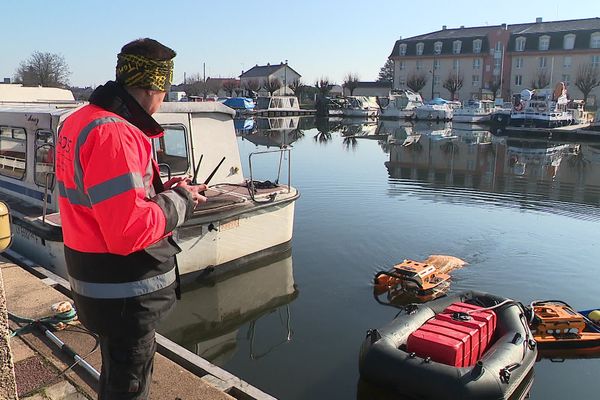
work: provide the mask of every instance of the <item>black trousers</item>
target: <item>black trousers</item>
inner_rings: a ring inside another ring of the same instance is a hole
[[[155,331],[151,331],[135,335],[109,336],[100,335],[100,346],[102,358],[102,365],[98,393],[98,400],[146,400],[149,396],[154,356],[156,350]]]

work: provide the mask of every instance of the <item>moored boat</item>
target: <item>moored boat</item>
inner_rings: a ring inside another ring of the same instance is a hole
[[[380,108],[375,98],[364,96],[348,96],[346,98],[347,102],[342,109],[343,116],[347,117],[374,118],[380,115]]]
[[[315,114],[315,110],[301,109],[300,104],[297,97],[293,96],[270,96],[268,97],[259,97],[256,101],[256,106],[252,112],[254,115],[268,117],[283,116],[306,115]]]
[[[453,122],[476,123],[489,122],[494,111],[494,102],[489,100],[470,100],[462,107],[453,111]]]
[[[381,118],[388,119],[410,119],[415,117],[415,112],[417,108],[423,105],[423,101],[421,95],[408,89],[393,92],[389,97],[389,101],[387,105],[381,109]]]
[[[288,250],[292,236],[295,201],[300,193],[289,184],[289,176],[281,178],[285,184],[258,181],[256,176],[244,177],[233,121],[234,111],[218,102],[168,102],[153,116],[165,129],[164,137],[153,139],[154,155],[161,168],[161,178],[165,180],[173,176],[197,176],[200,183],[211,176],[207,193],[208,202],[196,208],[193,217],[176,230],[174,235],[183,251],[178,257],[179,267],[183,279],[187,280],[207,268],[212,271],[222,271],[253,258]],[[11,207],[14,232],[14,250],[63,278],[67,276],[64,255],[60,214],[58,207],[59,188],[54,179],[54,146],[73,146],[68,143],[56,143],[57,131],[66,117],[82,104],[23,104],[0,107],[0,195]],[[261,157],[257,152],[251,158]]]
[[[452,106],[449,101],[439,98],[435,98],[424,104],[416,108],[414,118],[420,120],[450,121],[453,117],[454,110]]]
[[[578,312],[566,303],[558,300],[540,301],[532,303],[531,329],[539,348],[540,357],[571,358],[600,357],[600,311],[590,310]]]
[[[573,112],[567,109],[568,102],[566,86],[561,81],[553,91],[550,89],[538,89],[531,91],[525,89],[519,94],[515,96],[514,103],[514,107],[511,113],[509,125],[514,126],[529,126],[549,128],[571,125],[574,121]]]
[[[537,349],[521,305],[506,298],[479,292],[465,292],[460,294],[441,298],[425,304],[412,304],[406,307],[389,323],[381,328],[369,330],[360,350],[359,367],[361,378],[369,383],[385,387],[410,398],[453,399],[507,399],[514,394],[531,371],[537,357]]]

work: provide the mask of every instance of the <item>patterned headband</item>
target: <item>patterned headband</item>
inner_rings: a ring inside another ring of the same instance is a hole
[[[173,79],[173,60],[153,60],[140,55],[136,55],[119,53],[117,57],[116,76],[116,80],[126,86],[162,91],[168,91]]]

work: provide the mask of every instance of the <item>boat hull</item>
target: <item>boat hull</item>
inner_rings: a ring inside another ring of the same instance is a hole
[[[361,347],[359,358],[359,367],[361,378],[369,383],[386,387],[395,392],[412,398],[459,399],[506,399],[513,395],[532,369],[536,359],[537,351],[521,307],[515,303],[509,303],[495,310],[498,322],[494,338],[494,342],[475,366],[462,368],[450,366],[416,356],[403,350],[410,334],[431,318],[454,302],[479,302],[485,306],[499,303],[507,299],[479,292],[466,292],[458,295],[441,298],[423,305],[411,305],[401,311],[395,319],[382,328],[368,331],[367,336]],[[511,369],[509,379],[503,381],[501,377],[507,369]],[[436,382],[433,386],[427,382]]]
[[[213,272],[217,266],[226,265],[230,268],[254,258],[271,253],[283,252],[289,249],[292,236],[295,202],[297,195],[284,201],[219,219],[214,217],[209,220],[202,218],[193,218],[173,233],[183,251],[177,256],[179,269],[183,279],[190,280],[208,271]],[[61,277],[68,280],[64,249],[64,243],[60,240],[48,240],[35,231],[29,221],[15,217],[13,221],[14,242],[13,250]]]

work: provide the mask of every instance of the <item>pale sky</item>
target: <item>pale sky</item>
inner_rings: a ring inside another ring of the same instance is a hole
[[[544,21],[600,17],[600,0],[580,0],[573,2],[548,0],[458,1],[437,0],[419,1],[386,0],[372,1],[342,0],[300,0],[292,2],[264,0],[239,1],[161,0],[3,0],[1,14],[3,37],[0,46],[0,78],[13,77],[18,65],[36,51],[62,54],[71,70],[70,83],[76,86],[96,86],[114,78],[116,55],[124,43],[140,37],[151,37],[176,50],[178,54],[175,60],[175,83],[182,83],[184,74],[202,73],[205,62],[207,77],[236,77],[256,64],[277,63],[288,60],[290,66],[300,73],[305,84],[313,84],[319,77],[327,77],[331,82],[341,83],[346,73],[356,73],[361,80],[375,80],[381,67],[389,56],[396,40],[438,30],[445,24],[448,28],[535,22],[536,17],[542,17]]]

